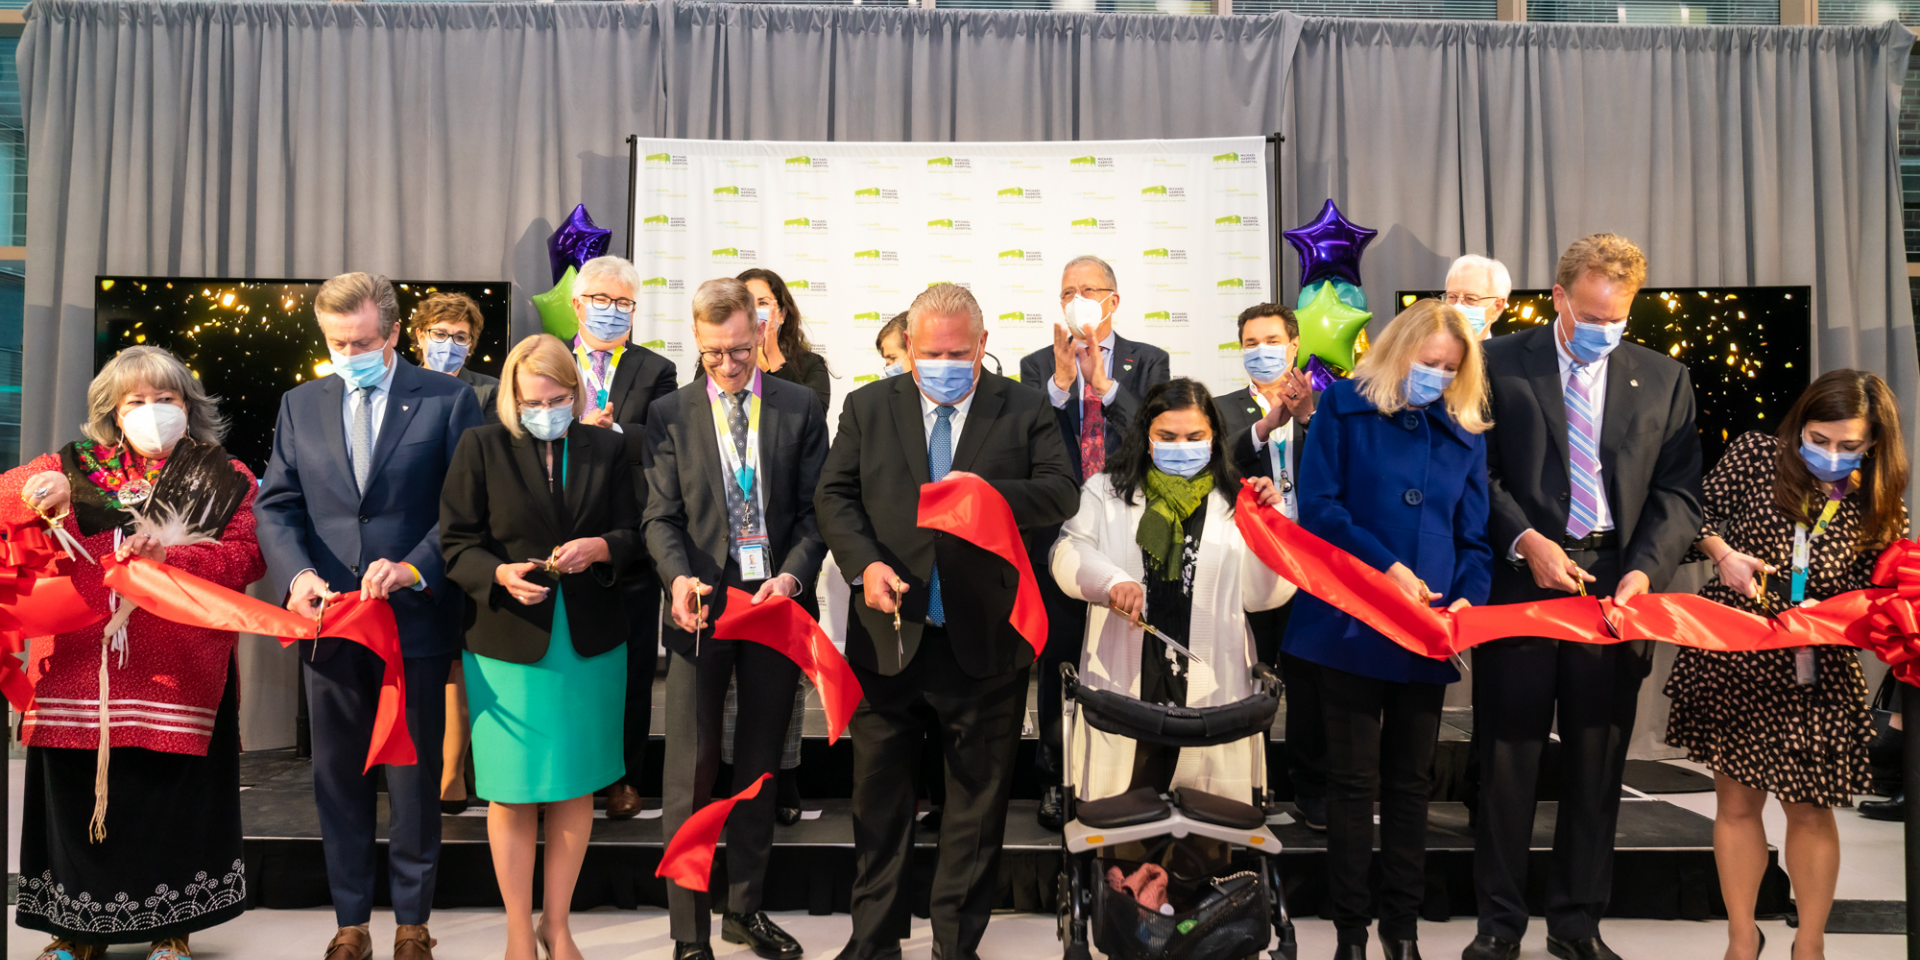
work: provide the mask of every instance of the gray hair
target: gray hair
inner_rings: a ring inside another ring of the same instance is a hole
[[[1480,269],[1488,272],[1497,296],[1504,299],[1511,293],[1512,283],[1508,269],[1500,261],[1477,255],[1468,254],[1460,257],[1453,261],[1446,274],[1446,282],[1450,286],[1457,275],[1468,270]]]
[[[915,298],[908,311],[907,331],[910,338],[921,320],[926,317],[943,317],[964,314],[970,319],[970,335],[977,341],[985,331],[984,315],[976,299],[966,288],[950,283],[939,283],[930,286]]]
[[[128,394],[142,387],[171,391],[181,396],[188,419],[187,435],[200,442],[218,444],[224,437],[228,424],[218,410],[218,399],[207,392],[198,378],[178,359],[167,350],[154,346],[133,346],[119,353],[105,364],[90,384],[87,392],[88,418],[82,426],[83,435],[98,443],[111,446],[121,442],[122,436],[116,418],[117,408]]]
[[[1062,269],[1062,276],[1079,266],[1086,265],[1097,266],[1104,274],[1108,288],[1117,292],[1117,276],[1109,263],[1099,257],[1089,254],[1078,256],[1068,261]]]
[[[375,304],[378,316],[378,334],[383,338],[391,336],[398,319],[397,297],[390,281],[386,277],[354,272],[335,276],[324,282],[315,294],[313,308],[316,315],[323,313],[335,316],[346,316],[357,312],[369,303]]]
[[[624,285],[628,291],[628,298],[637,298],[641,287],[641,278],[638,270],[633,263],[623,258],[614,256],[603,256],[588,261],[580,267],[576,274],[570,295],[578,298],[593,280],[610,280]]]

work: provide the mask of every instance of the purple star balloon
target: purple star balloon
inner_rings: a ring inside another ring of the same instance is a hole
[[[605,254],[611,240],[611,230],[596,227],[583,204],[578,204],[547,241],[553,278],[556,284],[570,266],[577,269],[588,261]]]
[[[1322,360],[1316,355],[1309,358],[1306,367],[1310,388],[1317,392],[1323,392],[1335,382],[1346,377],[1338,373],[1321,361]]]
[[[1365,248],[1377,234],[1376,230],[1361,227],[1346,219],[1339,211],[1333,200],[1329,199],[1316,220],[1300,228],[1284,231],[1283,236],[1298,251],[1301,270],[1301,284],[1303,288],[1327,279],[1342,280],[1357,287],[1361,285],[1359,262]]]

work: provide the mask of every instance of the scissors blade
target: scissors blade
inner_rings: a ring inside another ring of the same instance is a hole
[[[1143,620],[1134,620],[1133,622],[1143,630],[1152,634],[1159,638],[1165,645],[1192,660],[1198,659],[1194,653],[1182,644],[1174,640],[1158,629]],[[1128,616],[1110,605],[1110,609],[1124,616]]]

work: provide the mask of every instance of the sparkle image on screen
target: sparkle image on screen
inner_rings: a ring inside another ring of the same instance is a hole
[[[1733,439],[1756,429],[1772,434],[1811,379],[1811,308],[1810,287],[1746,287],[1642,289],[1634,300],[1625,337],[1688,365],[1693,385],[1705,468],[1710,470]],[[1495,338],[1551,322],[1556,318],[1550,290],[1514,290],[1506,311],[1492,327]],[[1400,291],[1396,305],[1402,310],[1423,297],[1441,297],[1441,291]]]
[[[95,370],[121,350],[134,345],[156,345],[174,353],[219,401],[229,423],[225,449],[259,475],[266,467],[281,396],[287,390],[331,373],[331,366],[312,311],[312,300],[322,281],[102,276],[96,278]],[[497,377],[507,349],[512,286],[506,282],[440,282],[394,281],[401,328],[398,351],[411,362],[420,362],[404,326],[421,300],[436,292],[461,293],[474,299],[483,315],[483,328],[466,367]]]

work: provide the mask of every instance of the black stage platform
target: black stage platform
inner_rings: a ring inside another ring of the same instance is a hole
[[[1712,853],[1712,822],[1705,817],[1629,789],[1622,804],[1611,916],[1658,919],[1704,919],[1723,915]],[[827,745],[817,708],[808,711],[801,786],[810,818],[790,827],[777,827],[764,907],[770,910],[806,910],[816,914],[847,911],[855,863],[849,805],[850,743]],[[243,755],[243,813],[251,905],[273,908],[313,907],[329,902],[309,765],[284,750]],[[1437,771],[1436,800],[1431,810],[1425,915],[1434,920],[1473,913],[1472,841],[1466,805],[1456,800],[1462,784],[1470,719],[1465,710],[1449,710]],[[650,817],[626,821],[597,820],[575,901],[576,908],[665,906],[665,882],[652,876],[664,844],[655,800],[648,801]],[[1017,780],[1002,858],[1000,907],[1019,911],[1053,913],[1060,848],[1058,837],[1041,830],[1034,818],[1039,781],[1029,773],[1034,736],[1029,728],[1021,748],[1022,775]],[[443,907],[499,905],[481,807],[443,818],[444,852],[435,903]],[[1298,916],[1317,916],[1324,898],[1324,835],[1297,824],[1276,824],[1290,905]],[[1558,804],[1544,799],[1535,826],[1535,887],[1529,898],[1538,901]],[[922,831],[912,878],[922,915],[937,844],[937,831]],[[1771,916],[1790,909],[1784,875],[1774,868],[1762,890],[1760,913]],[[1281,797],[1288,796],[1283,775],[1284,730],[1276,728],[1270,751]],[[641,792],[657,798],[660,750],[656,749]],[[719,858],[713,890],[724,898],[724,858]]]

